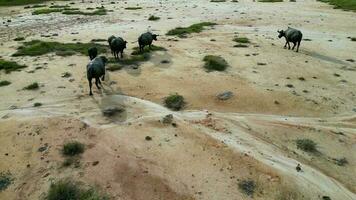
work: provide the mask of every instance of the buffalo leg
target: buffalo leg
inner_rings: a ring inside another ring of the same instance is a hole
[[[123,57],[123,51],[119,52],[121,53],[121,60]]]
[[[101,80],[104,81],[105,79],[105,71],[104,69],[104,73]]]
[[[286,47],[288,42],[287,40],[284,46],[285,49]]]
[[[97,78],[95,78],[95,83],[96,87],[100,90],[101,89],[99,85],[100,80],[99,77]]]
[[[290,49],[290,44],[291,43],[287,42],[288,46],[288,49]]]
[[[297,52],[299,51],[299,48],[301,41],[298,41],[296,53]]]
[[[89,85],[90,91],[89,95],[92,96],[93,95],[92,92],[92,83],[91,78],[88,78]]]
[[[293,45],[292,49],[293,51],[296,45],[296,42],[294,42]]]

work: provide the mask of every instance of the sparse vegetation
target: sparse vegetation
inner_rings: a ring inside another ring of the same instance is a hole
[[[68,9],[63,11],[62,14],[71,15],[90,15],[88,16],[95,15],[105,15],[107,14],[107,10],[103,8],[99,8],[101,9],[98,9],[92,12],[84,12],[77,10],[68,10]]]
[[[33,4],[46,2],[48,0],[0,0],[0,6],[11,6],[24,5]]]
[[[232,40],[235,42],[240,43],[250,43],[249,39],[245,37],[236,37]]]
[[[63,155],[68,156],[73,156],[78,155],[84,152],[84,144],[81,143],[76,141],[72,141],[74,142],[69,142],[63,145],[63,147],[62,151]]]
[[[0,192],[6,189],[7,189],[8,186],[12,183],[12,179],[11,174],[10,172],[0,172]]]
[[[184,97],[178,94],[173,94],[169,95],[169,96],[165,98],[164,102],[166,107],[167,107],[173,110],[177,111],[183,108],[185,104]]]
[[[107,42],[107,39],[92,39],[91,42]]]
[[[297,139],[296,142],[297,148],[307,152],[315,152],[317,151],[316,146],[317,145],[313,140],[307,139]]]
[[[205,61],[205,63],[204,68],[208,70],[209,71],[223,71],[229,66],[225,59],[220,56],[208,55],[204,57],[203,61]]]
[[[87,55],[87,50],[95,44],[95,45],[98,49],[98,51],[104,53],[107,51],[107,47],[104,45],[97,44],[93,43],[66,43],[52,42],[48,42],[37,40],[33,40],[29,42],[24,42],[23,46],[20,46],[15,54],[11,55],[14,56],[36,56],[43,55],[49,53],[55,53],[59,56],[69,56],[78,53],[85,55]]]
[[[115,71],[120,70],[124,67],[122,65],[114,64],[109,63],[107,67],[105,68],[109,71]]]
[[[247,48],[248,46],[249,45],[241,44],[237,44],[232,47],[239,48]]]
[[[16,41],[22,41],[26,39],[23,37],[17,37],[13,40]]]
[[[256,185],[254,181],[252,180],[243,180],[238,183],[238,188],[239,186],[240,191],[249,196],[252,197],[255,191],[256,187]]]
[[[92,12],[84,12],[79,10],[79,8],[71,8],[68,6],[52,6],[49,8],[38,9],[32,12],[33,15],[46,14],[48,14],[54,12],[59,12],[66,15],[106,15],[107,11],[105,8],[101,8],[101,7],[96,10]]]
[[[163,47],[153,45],[152,44],[150,49],[147,45],[141,53],[138,47],[136,47],[134,48],[132,53],[130,54],[133,55],[138,55],[151,52],[152,51],[165,51],[167,50]]]
[[[144,53],[136,55],[132,55],[128,58],[121,59],[119,60],[113,59],[109,59],[108,64],[108,65],[115,64],[119,63],[123,65],[128,65],[137,64],[141,62],[148,61],[150,58],[151,57],[149,53],[148,52],[144,52]],[[120,66],[115,67],[114,66],[112,67],[117,68]]]
[[[32,6],[25,6],[24,9],[35,8],[45,7],[48,5],[40,4],[36,4]]]
[[[268,2],[272,3],[277,2],[283,2],[283,0],[259,0],[259,2]]]
[[[99,193],[93,188],[84,188],[81,183],[75,182],[68,179],[66,180],[61,180],[55,183],[52,183],[49,189],[48,193],[46,197],[46,200],[108,200],[109,198]]]
[[[151,21],[156,21],[160,19],[161,18],[153,15],[152,15],[147,19]]]
[[[343,166],[347,164],[348,164],[348,162],[346,158],[344,157],[342,158],[336,159],[332,159],[336,162],[334,163],[337,164],[339,166]]]
[[[20,69],[28,67],[24,65],[20,65],[15,62],[11,61],[7,61],[2,59],[0,59],[0,70],[5,70],[6,73],[9,73],[13,71],[18,71]]]
[[[212,26],[217,25],[216,23],[208,22],[204,22],[200,23],[194,24],[188,27],[178,27],[167,32],[166,35],[177,35],[181,37],[187,34],[194,33],[198,33],[204,30],[204,27],[208,26]]]
[[[42,103],[37,102],[33,104],[34,107],[38,107],[42,106]]]
[[[129,10],[135,10],[142,9],[142,7],[127,7],[124,9]]]
[[[226,0],[211,0],[210,2],[218,3],[219,2],[226,2]]]
[[[23,88],[25,90],[35,90],[39,88],[39,84],[36,82],[33,83]]]
[[[44,8],[42,9],[38,9],[32,12],[32,15],[48,14],[50,13],[57,12],[61,12],[64,10],[62,9],[61,9],[57,8],[59,9]]]
[[[342,9],[348,11],[356,11],[356,1],[354,0],[318,0],[325,3],[330,3],[328,4],[334,5],[334,9]]]
[[[3,80],[5,81],[0,81],[0,87],[6,86],[11,84],[11,82],[9,81]]]

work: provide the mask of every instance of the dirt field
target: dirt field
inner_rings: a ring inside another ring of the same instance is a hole
[[[0,200],[31,200],[44,199],[51,183],[68,177],[96,187],[116,199],[125,200],[170,199],[184,200],[188,199],[221,200],[243,199],[310,200],[318,199],[347,200],[356,200],[356,61],[356,42],[349,39],[356,36],[356,13],[337,10],[326,4],[314,1],[267,3],[247,1],[213,3],[208,0],[188,1],[184,0],[118,1],[114,4],[107,0],[87,2],[77,1],[54,2],[57,5],[67,5],[84,10],[103,5],[110,12],[102,16],[64,15],[60,13],[31,15],[35,8],[26,9],[22,6],[0,8],[0,55],[2,59],[14,61],[29,66],[17,72],[6,73],[0,70],[0,81],[5,80],[12,82],[9,86],[0,87],[0,172],[11,172],[14,181],[6,190],[0,191]],[[58,56],[53,53],[35,57],[28,56],[12,57],[23,41],[12,41],[17,37],[25,37],[25,42],[37,39],[45,41],[70,42],[89,42],[93,39],[106,39],[112,35],[121,36],[129,42],[123,57],[128,57],[136,46],[138,36],[148,30],[160,35],[154,44],[163,47],[168,51],[153,51],[151,60],[135,65],[128,65],[117,71],[108,71],[101,92],[93,85],[93,96],[89,96],[86,68],[89,58],[80,54],[67,57]],[[77,167],[62,167],[64,159],[60,151],[64,143],[73,140],[79,141],[87,146]],[[289,26],[299,29],[304,33],[299,53],[283,48],[284,39],[278,39],[277,30],[285,29]],[[189,26],[203,21],[214,22],[216,26],[206,28],[200,33],[194,33],[185,38],[166,36],[167,31],[179,26]],[[230,65],[225,72],[207,72],[203,67],[203,57],[210,54],[222,56]],[[164,107],[163,99],[174,92],[183,95],[187,104],[183,110],[175,112]],[[296,139],[309,138],[317,143],[317,153],[309,153],[297,148]],[[256,184],[253,197],[246,195],[238,186],[242,180],[253,180]],[[126,111],[115,117],[103,117],[102,110],[109,106],[123,107]],[[234,36],[247,37],[251,42],[247,48],[235,48]],[[225,101],[218,100],[216,95],[225,91],[233,92],[233,97]],[[41,87],[33,92],[21,89],[35,80]],[[173,125],[160,122],[168,114],[173,114]],[[335,165],[335,159],[346,158],[348,163],[343,166]],[[147,21],[150,15],[160,16],[159,21]],[[70,72],[72,76],[68,78],[61,77],[64,72]],[[128,10],[124,8],[139,6],[144,9]],[[299,162],[303,172],[297,172],[295,168]],[[33,107],[34,102],[43,103],[40,107]],[[145,140],[146,136],[150,136],[153,140]],[[45,151],[39,151],[39,147],[45,147]]]

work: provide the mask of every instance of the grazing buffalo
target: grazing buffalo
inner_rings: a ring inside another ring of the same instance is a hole
[[[114,56],[114,57],[118,59],[119,58],[119,54],[120,52],[120,57],[123,58],[123,52],[126,47],[127,41],[126,42],[123,38],[119,37],[115,37],[117,38],[112,39],[110,45],[110,47]]]
[[[157,41],[157,36],[160,36],[156,34],[152,34],[151,32],[147,32],[142,34],[141,34],[139,38],[138,37],[138,42],[140,51],[141,53],[144,49],[144,47],[148,45],[150,49],[151,47],[152,41],[155,40]]]
[[[293,28],[288,27],[288,29],[286,30],[276,31],[279,33],[278,37],[281,38],[281,37],[285,37],[286,41],[284,48],[286,48],[287,43],[288,45],[288,49],[290,49],[290,45],[289,42],[292,42],[294,44],[292,48],[293,51],[296,45],[297,45],[296,53],[297,52],[299,51],[299,48],[302,38],[303,35],[302,35],[301,31],[298,30]]]
[[[100,77],[102,77],[102,81],[104,81],[105,77],[105,65],[107,62],[108,61],[106,57],[104,56],[100,56],[98,57],[97,57],[91,61],[89,63],[87,66],[87,76],[89,83],[90,92],[89,95],[93,95],[92,92],[92,79],[95,78],[95,83],[98,89],[101,89],[99,85],[97,84],[101,84]]]
[[[88,53],[90,60],[92,60],[97,56],[98,52],[97,48],[96,47],[92,47],[88,49]]]

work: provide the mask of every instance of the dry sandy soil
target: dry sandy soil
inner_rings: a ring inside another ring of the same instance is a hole
[[[70,6],[83,9],[102,5],[114,11],[104,16],[71,16],[54,13],[46,15],[31,15],[32,9],[23,9],[23,6],[0,8],[0,57],[28,65],[23,71],[6,74],[0,71],[0,80],[12,81],[11,85],[0,88],[0,172],[9,171],[15,180],[8,188],[0,193],[0,200],[35,200],[44,198],[51,182],[69,177],[94,186],[107,193],[114,199],[132,200],[149,199],[195,199],[218,200],[247,199],[308,200],[322,199],[327,196],[334,200],[356,200],[356,64],[345,60],[356,59],[356,43],[347,38],[356,36],[356,13],[333,9],[329,5],[309,0],[305,1],[274,3],[262,3],[249,1],[212,3],[207,0],[134,1],[128,0],[112,4],[108,1],[76,2]],[[12,40],[18,36],[25,36],[27,41],[38,39],[49,41],[70,42],[77,41],[84,42],[113,35],[123,36],[129,43],[124,56],[128,56],[136,45],[137,37],[148,29],[161,35],[155,44],[167,48],[165,52],[153,52],[151,60],[140,64],[137,70],[128,65],[119,71],[109,72],[101,92],[93,87],[94,96],[89,96],[85,70],[89,59],[84,56],[61,57],[51,54],[35,57],[10,57],[22,43]],[[62,144],[74,139],[87,145],[78,167],[61,167],[64,159],[60,152]],[[285,29],[288,25],[300,29],[308,41],[302,41],[299,53],[283,49],[284,40],[277,38],[277,29]],[[182,39],[164,35],[167,31],[178,26],[186,26],[203,21],[212,21],[218,25]],[[206,54],[221,55],[231,66],[224,72],[205,72],[202,59]],[[163,106],[163,97],[176,92],[184,96],[187,104],[183,111],[173,112]],[[297,148],[295,142],[299,138],[309,138],[317,143],[318,153],[306,153]],[[238,187],[239,182],[246,179],[255,181],[257,186],[253,197],[246,196]],[[108,106],[120,106],[125,108],[124,112],[113,118],[103,117],[101,110]],[[234,48],[232,40],[236,35],[249,38],[252,42],[248,48]],[[235,95],[230,99],[222,102],[215,97],[222,91],[232,91]],[[38,91],[23,91],[23,87],[35,81],[41,83]],[[175,126],[164,124],[160,122],[166,114],[173,114]],[[334,158],[347,158],[348,164],[344,166],[335,165]],[[147,21],[150,14],[162,17],[159,21]],[[144,10],[124,10],[130,6],[142,6]],[[72,78],[61,78],[63,72],[71,72]],[[303,172],[297,172],[295,168],[300,162]],[[42,107],[32,107],[35,102],[43,103]],[[169,64],[162,64],[161,60],[169,60]],[[55,2],[60,6],[69,2]],[[39,152],[39,147],[45,147],[45,151]],[[149,135],[152,141],[144,140]],[[292,88],[284,86],[292,83]]]

